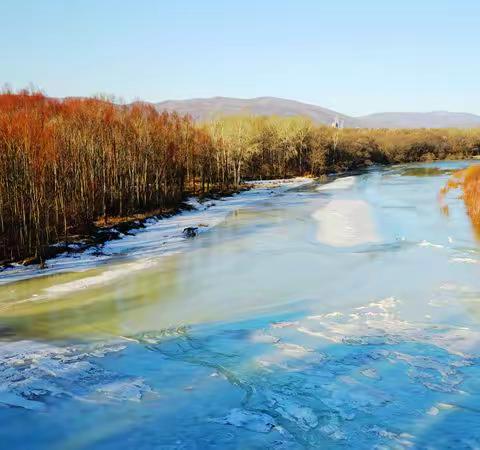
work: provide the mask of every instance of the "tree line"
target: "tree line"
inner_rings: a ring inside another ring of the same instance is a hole
[[[286,118],[237,116],[220,118],[200,125],[187,116],[157,111],[153,106],[142,103],[119,105],[107,99],[91,98],[54,99],[37,92],[23,91],[17,93],[6,91],[0,94],[0,261],[10,261],[33,255],[41,256],[45,248],[52,243],[69,240],[71,235],[88,234],[97,225],[118,218],[175,207],[188,195],[236,190],[245,179],[278,178],[309,174],[314,176],[364,167],[370,165],[473,157],[480,153],[480,130],[431,129],[407,130],[339,129],[315,125],[307,119],[298,117]]]

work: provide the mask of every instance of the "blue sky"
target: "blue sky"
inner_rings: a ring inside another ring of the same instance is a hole
[[[90,95],[101,93],[113,94],[129,101],[136,98],[154,101],[195,97],[226,96],[240,97],[275,96],[301,100],[355,115],[381,111],[416,111],[447,110],[480,113],[480,0],[333,0],[329,1],[317,0],[182,0],[2,0],[0,6],[0,84],[8,83],[16,89],[32,83],[52,96]]]

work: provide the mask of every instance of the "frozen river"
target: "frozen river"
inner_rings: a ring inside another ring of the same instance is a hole
[[[453,169],[464,167],[466,163],[443,162],[375,169],[359,175],[338,178],[327,184],[297,180],[286,185],[255,189],[224,200],[195,205],[199,209],[152,224],[138,234],[107,244],[103,256],[60,257],[45,271],[21,268],[0,273],[0,441],[4,449],[256,449],[363,448],[480,449],[480,249],[460,199],[450,198],[450,216],[442,215],[437,196]],[[199,226],[199,236],[186,240],[180,231],[187,226]]]

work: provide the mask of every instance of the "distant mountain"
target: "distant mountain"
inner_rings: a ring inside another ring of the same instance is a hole
[[[156,103],[155,107],[160,111],[176,111],[182,114],[190,114],[195,120],[202,121],[209,120],[216,117],[241,114],[254,115],[301,116],[308,117],[316,123],[329,125],[338,118],[347,127],[376,128],[445,128],[450,127],[461,128],[480,127],[480,117],[474,114],[439,111],[421,113],[411,112],[395,112],[379,113],[363,116],[353,117],[328,109],[318,106],[301,102],[273,97],[261,97],[249,99],[243,99],[223,97],[215,97],[203,99],[173,100]]]
[[[242,99],[222,97],[214,97],[205,99],[194,99],[174,101],[167,101],[155,104],[157,110],[176,111],[183,114],[189,114],[196,120],[205,121],[220,116],[241,114],[252,115],[274,115],[286,117],[291,116],[303,116],[311,118],[315,122],[321,124],[331,124],[336,117],[342,119],[350,125],[352,118],[332,110],[296,101],[272,97],[261,97],[250,99]]]
[[[420,113],[412,112],[408,113],[390,112],[373,114],[357,118],[362,127],[371,128],[467,128],[480,127],[480,116],[468,113],[461,113],[442,111],[435,111],[433,112]]]

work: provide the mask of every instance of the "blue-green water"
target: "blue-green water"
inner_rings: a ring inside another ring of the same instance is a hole
[[[446,162],[375,170],[326,185],[314,182],[291,189],[245,193],[186,218],[217,225],[193,240],[167,237],[166,228],[153,228],[108,248],[112,257],[56,263],[48,273],[0,274],[0,335],[0,448],[19,449],[156,449],[451,448],[480,448],[480,252],[461,200],[451,197],[449,217],[442,215],[437,197],[451,170],[466,164]],[[229,214],[219,221],[221,207]]]

